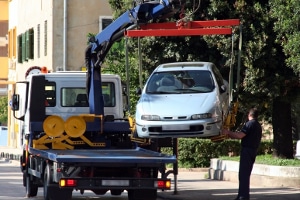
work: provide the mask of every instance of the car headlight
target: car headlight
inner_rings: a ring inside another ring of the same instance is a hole
[[[192,121],[193,120],[204,119],[212,118],[212,114],[210,113],[204,113],[202,114],[195,114],[191,116]]]
[[[142,120],[149,121],[159,121],[160,119],[161,118],[157,115],[142,115],[141,118]]]

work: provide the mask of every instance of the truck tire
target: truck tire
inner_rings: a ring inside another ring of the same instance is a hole
[[[35,182],[34,184],[34,178],[30,173],[29,175],[27,170],[23,170],[23,185],[25,186],[26,190],[26,197],[35,197],[37,194],[38,190],[38,186]],[[32,168],[30,169],[35,169],[35,167],[34,160],[30,159],[29,165],[28,167]]]
[[[128,190],[128,200],[156,200],[157,198],[157,190],[155,189],[137,189],[135,190]]]
[[[26,186],[26,197],[33,197],[37,196],[38,188],[38,186],[32,182],[32,180],[31,175],[30,175],[26,173],[23,174],[23,179],[25,175],[26,184],[25,182]]]
[[[48,164],[45,169],[44,174],[44,200],[71,200],[72,198],[72,193],[73,189],[63,189],[59,188],[58,184],[53,182],[52,179],[51,174],[52,167]]]

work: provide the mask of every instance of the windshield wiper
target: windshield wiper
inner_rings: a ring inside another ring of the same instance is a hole
[[[182,88],[184,89],[176,89],[176,91],[181,91],[183,93],[203,93],[212,92],[210,91],[202,91],[198,89],[186,88]]]

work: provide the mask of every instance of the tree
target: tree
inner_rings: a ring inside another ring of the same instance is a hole
[[[242,71],[242,88],[243,92],[240,96],[242,103],[248,107],[255,105],[259,107],[263,113],[266,119],[273,123],[274,145],[274,155],[280,157],[289,158],[293,158],[293,148],[291,122],[291,116],[287,117],[291,112],[291,107],[288,102],[290,97],[287,91],[290,91],[290,84],[285,80],[290,80],[296,77],[294,73],[285,64],[285,57],[282,46],[275,42],[278,36],[274,31],[274,24],[278,19],[269,13],[272,13],[269,3],[274,1],[257,0],[255,1],[235,1],[231,3],[226,2],[212,1],[211,6],[208,13],[215,18],[224,17],[237,17],[241,20],[243,28],[243,48],[242,65],[244,68]],[[284,109],[286,115],[282,115]]]
[[[300,73],[300,63],[299,65],[300,56],[299,52],[300,46],[300,34],[299,29],[300,23],[300,18],[299,14],[300,10],[300,2],[297,0],[274,0],[270,2],[271,14],[276,20],[274,24],[274,29],[277,34],[277,41],[283,48],[283,50],[287,58],[286,61],[287,66],[293,69],[295,73]]]
[[[8,110],[8,100],[7,96],[4,96],[0,97],[0,124],[7,124],[7,118],[8,120],[7,114],[8,116],[7,108]]]
[[[299,90],[300,86],[299,79],[296,74],[300,75],[300,68],[299,61],[300,57],[299,53],[300,49],[300,40],[299,25],[300,18],[299,14],[300,6],[300,2],[297,0],[274,0],[270,2],[271,14],[274,19],[277,19],[274,23],[274,29],[277,35],[276,39],[276,43],[281,45],[283,49],[284,54],[286,57],[285,62],[287,66],[294,71],[294,76],[286,77],[284,87],[281,88],[282,92],[281,96],[276,98],[276,100],[274,103],[278,111],[277,113],[274,113],[274,117],[280,116],[285,117],[286,120],[283,122],[277,120],[278,124],[274,124],[274,132],[278,133],[273,135],[279,137],[277,142],[274,141],[274,145],[276,150],[276,155],[280,157],[284,157],[293,158],[293,149],[286,150],[288,149],[283,148],[287,142],[291,142],[285,135],[292,135],[292,131],[293,127],[291,115],[293,114],[289,112],[291,109],[291,103],[296,96],[300,94]]]
[[[276,43],[277,35],[274,31],[274,24],[278,18],[271,14],[272,10],[268,1],[264,0],[235,0],[231,1],[208,0],[204,1],[189,1],[185,6],[185,15],[190,20],[199,20],[228,19],[237,18],[241,20],[243,35],[241,81],[239,93],[240,105],[241,110],[254,106],[258,107],[261,111],[261,116],[269,122],[276,123],[274,131],[274,140],[275,156],[293,158],[292,152],[293,146],[292,141],[291,130],[276,126],[290,123],[290,119],[282,116],[277,106],[279,104],[286,109],[290,110],[290,106],[286,103],[290,97],[288,91],[291,91],[290,85],[293,85],[286,80],[292,80],[296,77],[291,68],[286,67],[285,59],[287,55],[283,50],[284,49],[280,43]],[[198,36],[194,37],[172,37],[146,38],[142,40],[142,51],[144,55],[143,68],[151,72],[159,63],[178,61],[191,61],[202,60],[214,62],[223,74],[227,78],[231,59],[231,37],[221,36],[206,37]],[[110,0],[114,3],[121,8],[120,1]],[[178,20],[178,14],[173,16],[172,21]],[[234,67],[238,61],[234,59]],[[285,141],[284,145],[279,141]],[[236,51],[237,46],[233,47]],[[278,132],[279,129],[284,131]],[[287,115],[291,112],[286,112]]]

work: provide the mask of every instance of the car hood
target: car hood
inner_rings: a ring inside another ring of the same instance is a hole
[[[216,107],[219,103],[219,101],[216,97],[215,91],[210,93],[186,94],[155,95],[151,94],[143,94],[140,99],[137,105],[137,110],[140,115],[145,114],[150,114],[162,116],[189,116],[193,114],[198,114],[202,113],[213,112]]]

